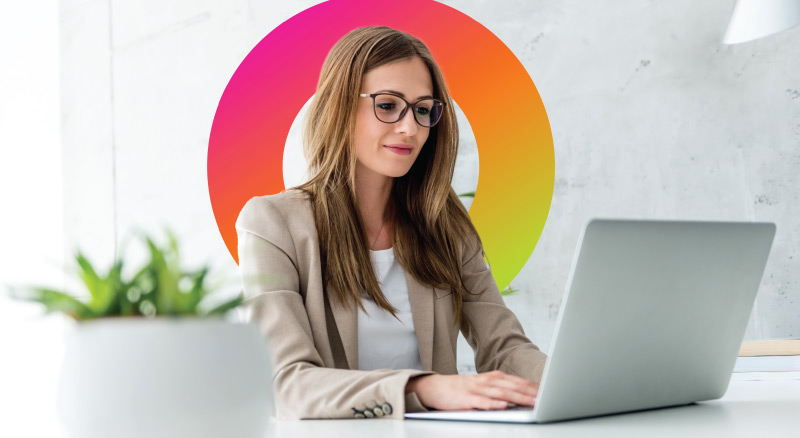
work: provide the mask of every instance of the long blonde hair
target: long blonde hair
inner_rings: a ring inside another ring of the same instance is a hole
[[[304,132],[304,149],[311,179],[297,188],[308,193],[313,207],[319,241],[324,286],[337,302],[347,305],[355,303],[363,309],[361,293],[365,293],[380,307],[396,315],[396,309],[384,298],[372,267],[366,233],[358,210],[355,180],[356,159],[354,145],[355,117],[363,77],[368,71],[392,62],[418,57],[426,64],[432,79],[434,97],[446,103],[441,120],[433,127],[415,162],[405,175],[395,178],[387,209],[388,226],[393,239],[394,252],[400,264],[420,283],[452,290],[456,324],[460,321],[462,297],[466,291],[461,280],[461,244],[469,239],[480,239],[464,207],[451,187],[458,146],[458,126],[453,104],[441,72],[427,47],[415,36],[387,27],[378,26],[355,29],[342,37],[332,48],[324,61],[314,99],[308,111]]]

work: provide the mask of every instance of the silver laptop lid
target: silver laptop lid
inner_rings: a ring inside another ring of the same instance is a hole
[[[545,370],[535,412],[537,423],[682,404],[718,398],[725,394],[776,230],[772,223],[684,222],[613,220],[593,220],[584,228],[573,264],[556,326],[552,351]]]

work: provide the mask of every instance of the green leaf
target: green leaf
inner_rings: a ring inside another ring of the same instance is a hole
[[[462,197],[475,197],[476,192],[472,191],[474,192],[469,192],[460,194],[457,196]]]
[[[210,269],[209,267],[203,267],[201,270],[189,276],[192,280],[192,286],[190,290],[185,293],[180,293],[181,314],[187,314],[192,315],[197,313],[197,307],[207,292],[204,287],[205,279]]]
[[[115,270],[121,270],[121,260],[117,260],[110,270],[108,275],[104,278],[100,277],[96,272],[89,260],[79,251],[76,256],[76,260],[80,268],[79,275],[89,291],[91,298],[87,304],[96,315],[103,315],[107,313],[117,297],[119,285],[114,282]]]
[[[147,244],[150,250],[151,258],[150,265],[153,279],[155,283],[154,291],[155,295],[154,299],[155,315],[173,315],[174,296],[178,293],[177,286],[177,279],[173,279],[169,272],[169,269],[164,252],[156,245],[150,237],[146,237]]]
[[[125,283],[122,278],[123,260],[116,257],[115,263],[109,271],[103,282],[108,286],[108,300],[99,312],[102,314],[110,314],[117,315],[121,313],[121,307],[128,289],[129,285]]]
[[[80,269],[78,273],[85,286],[90,294],[92,301],[99,300],[101,295],[103,294],[101,280],[88,260],[79,250],[75,257]]]
[[[175,256],[175,262],[177,262],[179,257],[179,251],[178,246],[177,239],[174,233],[171,229],[167,228],[166,233],[168,237],[170,253]]]
[[[12,295],[16,298],[31,301],[39,302],[45,306],[46,313],[60,311],[77,320],[89,319],[96,316],[92,310],[84,303],[72,296],[66,293],[48,288],[43,288],[38,287],[27,289],[27,294],[20,295],[16,294]]]

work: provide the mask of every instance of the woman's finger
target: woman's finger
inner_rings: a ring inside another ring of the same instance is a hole
[[[483,373],[481,374],[495,378],[501,378],[504,380],[515,382],[526,385],[533,386],[538,388],[538,384],[534,382],[524,378],[517,376],[505,373],[499,370]]]
[[[536,397],[510,389],[497,386],[481,385],[474,389],[478,394],[498,400],[504,401],[526,406],[533,406]]]
[[[487,380],[486,383],[491,385],[510,389],[534,397],[538,394],[538,385],[531,381],[514,376],[507,375],[504,377],[499,377]]]
[[[500,409],[504,409],[508,407],[508,402],[487,397],[475,394],[471,396],[468,400],[471,409],[495,410]]]

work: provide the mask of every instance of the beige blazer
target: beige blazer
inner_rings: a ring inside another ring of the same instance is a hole
[[[239,266],[250,319],[256,323],[267,340],[272,353],[277,416],[286,419],[309,418],[363,418],[380,417],[403,418],[404,412],[425,410],[414,393],[404,394],[408,378],[432,373],[457,374],[456,345],[458,330],[455,326],[451,290],[422,285],[406,272],[406,278],[413,319],[423,370],[388,370],[360,371],[358,361],[357,306],[342,306],[329,299],[322,282],[319,247],[311,204],[304,192],[292,189],[278,194],[251,198],[242,209],[237,220]],[[526,337],[518,320],[504,304],[492,275],[484,260],[482,248],[476,243],[462,252],[463,282],[470,294],[463,298],[461,331],[475,352],[475,364],[478,372],[498,370],[539,382],[547,357]]]

